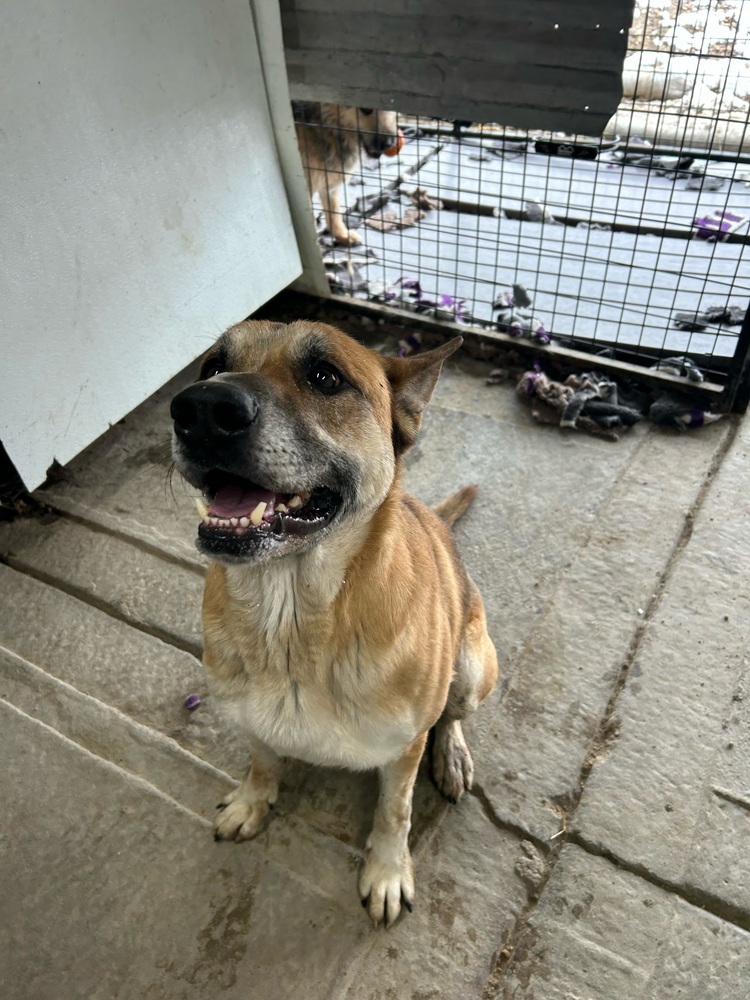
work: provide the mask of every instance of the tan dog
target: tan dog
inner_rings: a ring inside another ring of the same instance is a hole
[[[321,200],[328,230],[338,244],[352,246],[362,241],[354,230],[348,230],[343,223],[339,197],[339,190],[347,175],[358,163],[361,148],[371,157],[377,157],[396,146],[398,139],[397,114],[392,112],[300,101],[294,101],[292,105],[297,137],[310,195],[318,194]]]
[[[245,780],[225,800],[216,822],[217,838],[243,840],[259,834],[277,797],[283,755],[321,765],[380,770],[381,789],[359,888],[374,924],[394,922],[403,904],[411,910],[415,888],[408,844],[413,786],[429,730],[434,727],[433,775],[440,791],[454,802],[471,786],[473,766],[460,723],[491,692],[497,677],[496,651],[487,633],[482,598],[461,564],[448,526],[470,505],[476,487],[465,487],[432,511],[401,490],[401,457],[414,441],[444,360],[460,346],[460,338],[428,353],[406,359],[377,355],[328,325],[302,321],[290,325],[245,321],[227,331],[205,358],[200,380],[173,399],[174,458],[181,474],[205,495],[197,545],[211,559],[204,594],[205,661],[213,695],[248,735],[253,755]]]

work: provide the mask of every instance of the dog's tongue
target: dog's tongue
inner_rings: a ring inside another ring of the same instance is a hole
[[[260,487],[248,484],[247,486],[231,485],[221,487],[210,504],[208,512],[211,516],[226,518],[248,516],[255,510],[259,503],[269,503],[275,499],[276,494]]]

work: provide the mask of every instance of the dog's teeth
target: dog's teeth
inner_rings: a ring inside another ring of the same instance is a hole
[[[250,520],[245,516],[244,516],[239,519],[239,525],[244,528],[248,527],[250,523]]]
[[[238,526],[239,522],[239,519],[235,517],[231,517],[233,518],[230,518],[230,524],[234,527]]]
[[[279,513],[283,513],[288,512],[289,508],[285,504],[281,503],[275,505],[275,511]]]
[[[200,497],[196,497],[195,500],[197,510],[200,518],[205,520],[206,516],[208,513],[208,508],[204,501]]]
[[[302,506],[303,501],[299,495],[294,495],[290,500],[288,506],[289,510],[294,510]]]
[[[250,516],[250,520],[254,526],[259,526],[263,518],[267,506],[265,502],[259,502],[258,504],[252,512]]]

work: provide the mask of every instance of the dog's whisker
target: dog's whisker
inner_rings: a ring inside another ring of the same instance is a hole
[[[176,462],[172,460],[166,472],[165,487],[165,499],[166,497],[166,488],[169,487],[172,499],[175,504],[178,502],[174,491],[173,480],[174,473],[176,470]]]

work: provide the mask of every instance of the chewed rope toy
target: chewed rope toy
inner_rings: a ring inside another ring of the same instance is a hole
[[[541,422],[556,423],[561,427],[579,429],[617,441],[627,428],[647,417],[655,424],[675,427],[680,430],[694,429],[719,420],[722,416],[691,405],[680,396],[664,393],[652,402],[642,395],[635,401],[620,402],[618,385],[601,373],[593,372],[571,375],[563,382],[555,381],[537,368],[524,372],[516,387],[517,394],[531,403],[533,416]]]

